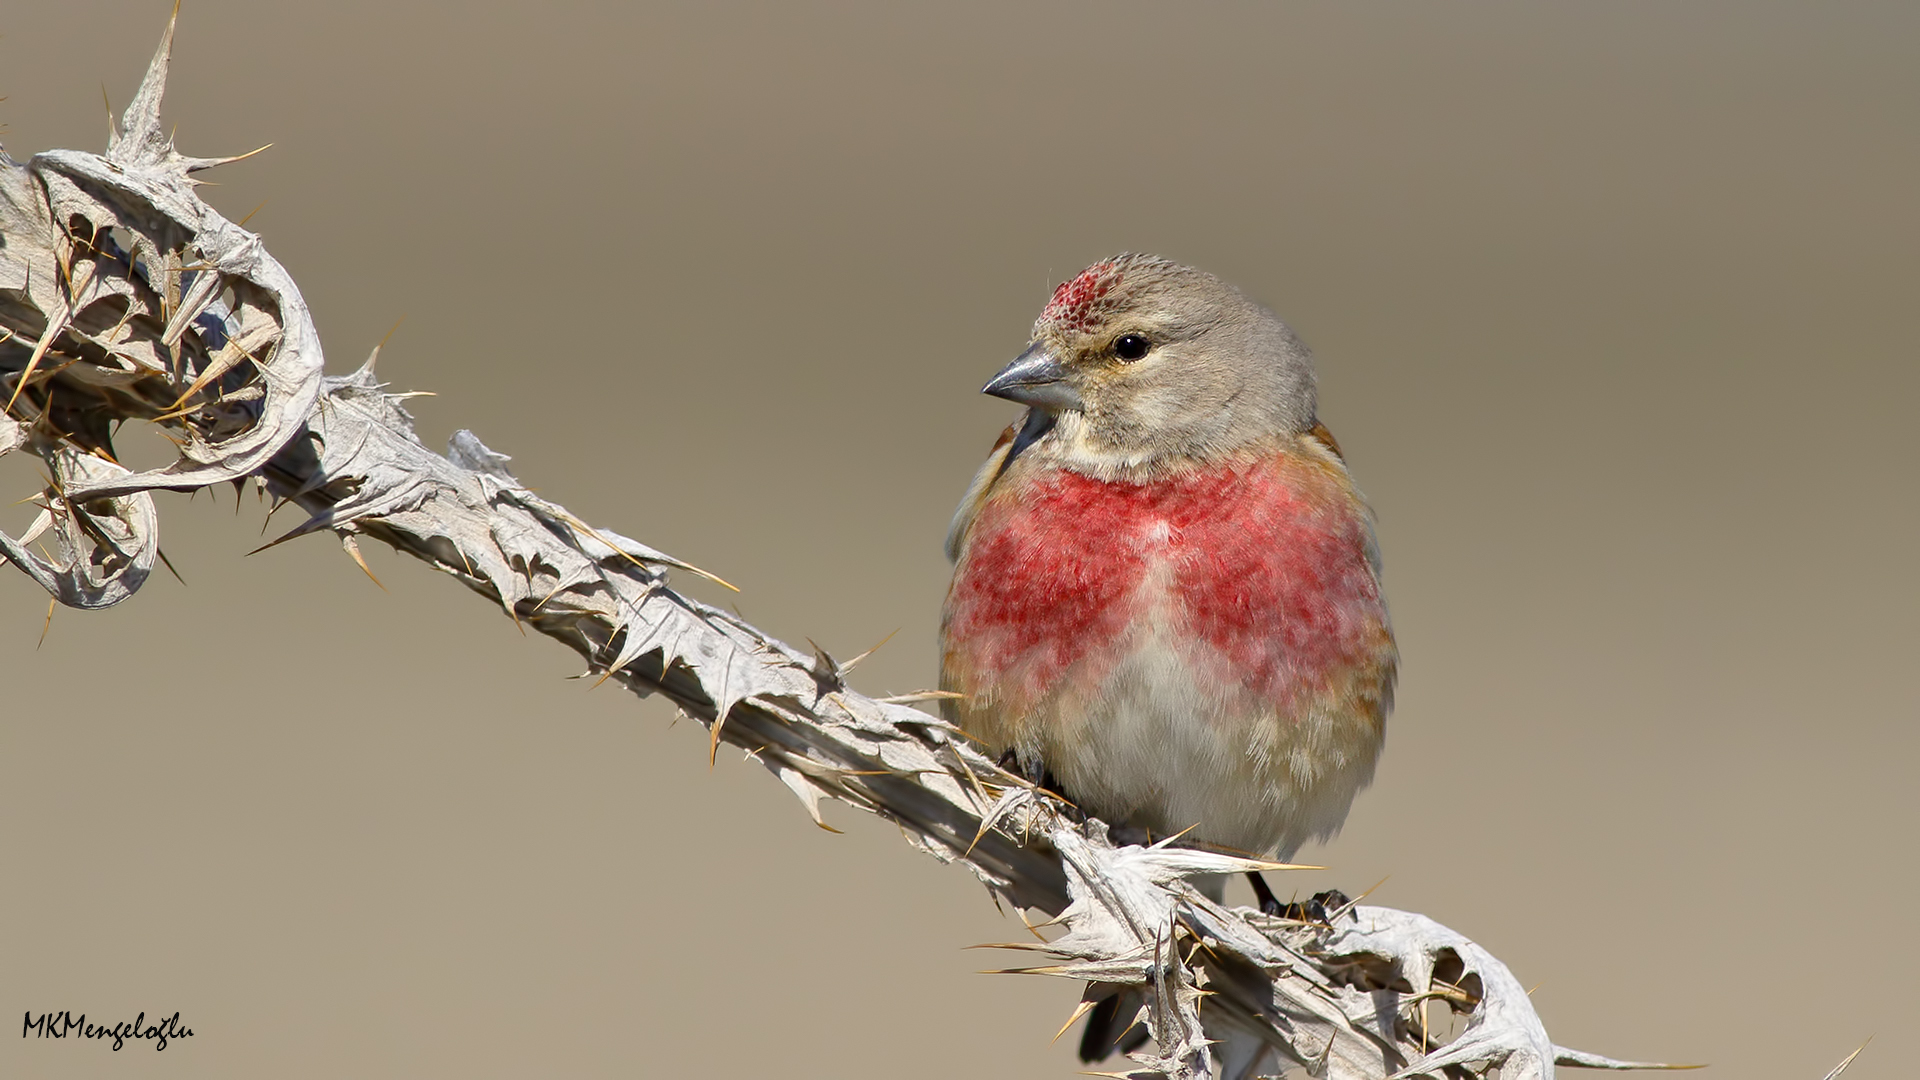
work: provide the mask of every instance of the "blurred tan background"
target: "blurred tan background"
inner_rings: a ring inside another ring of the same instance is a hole
[[[1148,249],[1213,269],[1278,309],[1319,353],[1324,414],[1377,508],[1405,669],[1384,768],[1316,872],[1278,882],[1282,894],[1336,885],[1439,918],[1493,948],[1529,987],[1558,1042],[1621,1056],[1715,1063],[1714,1076],[1808,1080],[1879,1032],[1848,1078],[1899,1077],[1919,1001],[1915,920],[1919,430],[1920,6],[1817,3],[649,6],[604,4],[186,3],[167,111],[188,154],[273,150],[211,175],[210,201],[258,230],[306,291],[336,371],[352,366],[404,315],[381,369],[415,404],[428,443],[470,426],[548,497],[740,583],[742,612],[773,633],[851,655],[903,627],[855,680],[871,693],[929,686],[949,510],[1012,407],[975,391],[1014,352],[1053,282],[1118,249]],[[258,554],[261,505],[162,495],[165,546],[179,569],[110,613],[58,612],[38,649],[46,598],[14,570],[0,571],[1,1003],[11,1010],[181,1014],[197,1035],[164,1051],[0,1037],[0,1074],[37,1077],[1072,1076],[1071,1038],[1048,1044],[1078,994],[1069,983],[974,974],[1005,959],[962,947],[1021,936],[966,873],[912,853],[889,826],[843,810],[824,834],[762,770],[728,754],[709,772],[703,732],[662,706],[569,680],[575,659],[418,565],[369,551],[384,594],[325,538]],[[0,120],[9,152],[104,147],[103,91],[122,110],[165,23],[167,4],[66,1],[0,11]],[[7,503],[37,486],[20,454],[0,468]]]

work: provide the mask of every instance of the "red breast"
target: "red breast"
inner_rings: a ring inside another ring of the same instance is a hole
[[[1369,522],[1339,463],[1297,450],[1188,469],[1151,482],[1101,481],[1061,467],[1007,475],[985,500],[964,544],[947,604],[947,666],[962,688],[984,689],[1006,710],[1031,706],[1066,679],[1081,687],[1097,686],[1117,659],[1115,647],[1146,606],[1165,596],[1180,627],[1216,652],[1220,675],[1287,710],[1353,665],[1371,663],[1383,647],[1390,648]],[[1163,576],[1163,591],[1145,588],[1150,576]]]

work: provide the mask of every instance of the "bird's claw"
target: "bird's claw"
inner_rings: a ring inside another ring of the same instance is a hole
[[[1314,895],[1305,902],[1280,902],[1267,885],[1262,875],[1257,872],[1249,872],[1248,877],[1253,886],[1260,909],[1264,915],[1293,921],[1329,927],[1333,919],[1341,914],[1349,912],[1353,902],[1339,889],[1330,889]]]
[[[1054,796],[1078,813],[1063,791],[1059,781],[1037,756],[1027,757],[1010,748],[1002,752],[996,763],[999,768],[1024,780],[1035,789],[1044,791]],[[1082,813],[1076,820],[1085,820]]]

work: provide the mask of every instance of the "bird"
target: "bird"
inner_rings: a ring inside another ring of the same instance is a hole
[[[1027,346],[982,389],[1028,408],[999,438],[962,499],[946,538],[954,572],[940,618],[941,681],[947,718],[1020,775],[1045,783],[1081,811],[1155,841],[1167,837],[1287,861],[1303,843],[1332,837],[1375,772],[1393,699],[1399,657],[1384,596],[1373,515],[1318,411],[1314,361],[1303,341],[1273,313],[1215,275],[1153,255],[1125,253],[1095,263],[1055,289],[1033,325]],[[1092,1015],[1080,1051],[1089,1062],[1145,1040],[1142,1027],[1115,1031],[1116,997]],[[1273,911],[1273,895],[1251,874],[1261,904]]]

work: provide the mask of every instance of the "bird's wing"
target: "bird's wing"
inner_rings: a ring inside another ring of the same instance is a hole
[[[1324,424],[1316,419],[1312,427],[1305,433],[1306,437],[1327,451],[1344,466],[1344,456],[1338,443],[1331,432]]]
[[[1031,409],[1021,420],[1007,427],[997,439],[987,459],[976,475],[956,510],[946,538],[945,551],[950,561],[957,561],[967,535],[987,495],[1013,458],[1052,428],[1054,418],[1038,409]]]
[[[987,493],[1002,470],[1019,427],[1017,423],[1007,427],[997,439],[988,457],[975,476],[955,511],[945,542],[945,551],[949,561],[957,561],[967,534],[976,518]]]

